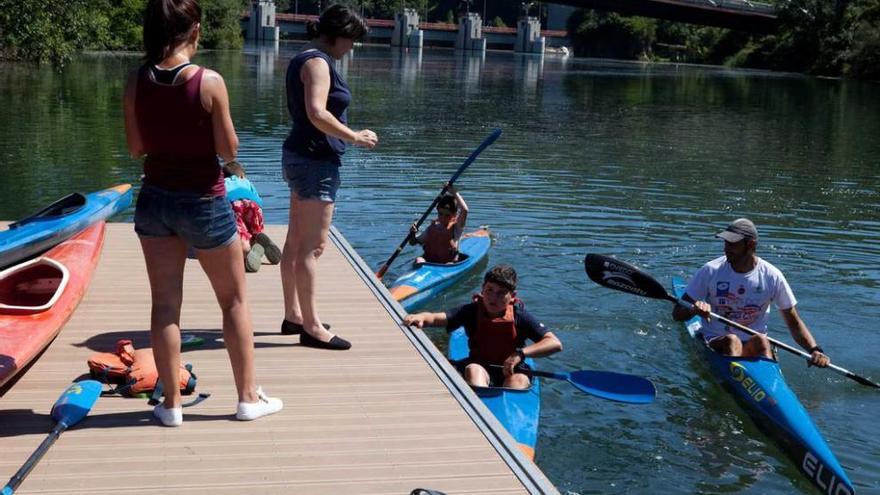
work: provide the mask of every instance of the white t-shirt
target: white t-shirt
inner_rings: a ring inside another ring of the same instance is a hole
[[[699,269],[688,285],[686,292],[693,300],[702,300],[710,303],[712,312],[725,317],[759,332],[766,333],[771,300],[781,310],[790,309],[798,303],[783,274],[777,268],[757,256],[757,263],[754,269],[746,273],[735,272],[724,255],[707,263]],[[704,324],[704,338],[709,339],[735,332],[744,342],[752,336],[713,319],[708,324]]]

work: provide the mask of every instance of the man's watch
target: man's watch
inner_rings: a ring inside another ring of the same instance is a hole
[[[824,351],[821,346],[817,345],[816,345],[811,348],[807,351],[811,354],[817,351],[824,354]]]
[[[522,363],[523,362],[524,362],[526,357],[523,351],[523,348],[516,348],[515,351],[515,352],[520,358]]]

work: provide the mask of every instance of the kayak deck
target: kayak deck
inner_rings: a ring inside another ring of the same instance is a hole
[[[540,382],[538,378],[532,378],[532,386],[527,389],[515,389],[500,387],[472,387],[475,393],[517,442],[521,451],[533,460],[535,455],[535,450],[540,412]],[[448,353],[449,359],[454,362],[466,359],[469,355],[468,340],[463,327],[451,332]],[[531,358],[526,358],[526,364],[534,369],[535,365]]]
[[[491,246],[490,230],[484,228],[467,234],[460,240],[459,249],[460,253],[465,256],[464,260],[454,263],[443,264],[437,263],[424,263],[401,276],[392,283],[389,289],[391,294],[407,311],[411,311],[448,288],[469,272],[485,259]]]
[[[0,268],[5,268],[42,252],[71,237],[94,223],[108,218],[128,208],[132,201],[131,184],[124,184],[87,194],[74,193],[57,200],[36,213],[8,225],[8,229],[0,231]]]
[[[92,278],[103,245],[105,224],[101,221],[56,246],[38,258],[0,272],[0,395],[4,394],[14,383],[16,376],[24,369],[53,341],[79,304]]]
[[[824,493],[837,495],[854,494],[855,490],[846,474],[807,412],[785,381],[778,363],[767,358],[737,358],[720,355],[702,342],[702,321],[698,316],[686,322],[687,331],[694,342],[700,347],[700,351],[715,376],[721,379],[727,390],[732,394],[760,428],[778,440],[780,445],[806,477]],[[676,297],[682,297],[686,288],[684,281],[678,278],[673,278],[673,289]]]

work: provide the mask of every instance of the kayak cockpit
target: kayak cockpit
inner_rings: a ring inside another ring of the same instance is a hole
[[[470,256],[466,253],[458,252],[458,260],[454,262],[446,263],[425,262],[419,263],[414,262],[411,264],[415,267],[429,266],[432,267],[444,267],[448,268],[457,267],[463,264],[468,260]]]
[[[78,193],[72,193],[58,200],[39,211],[23,219],[8,225],[11,230],[32,221],[43,218],[55,218],[67,216],[83,208],[86,204],[88,200],[85,195]]]
[[[52,307],[57,301],[63,292],[69,280],[69,273],[66,267],[60,263],[49,258],[40,257],[12,267],[0,272],[0,314],[29,314],[42,312]]]

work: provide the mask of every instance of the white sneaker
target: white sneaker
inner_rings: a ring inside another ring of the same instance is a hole
[[[282,399],[267,397],[259,386],[256,392],[259,399],[256,403],[239,402],[237,408],[236,419],[243,421],[247,421],[254,420],[267,415],[273,414],[279,411],[283,408],[283,404]]]
[[[182,414],[182,407],[172,408],[165,408],[163,404],[161,403],[154,407],[153,414],[160,422],[163,426],[174,427],[181,426],[183,421]]]

